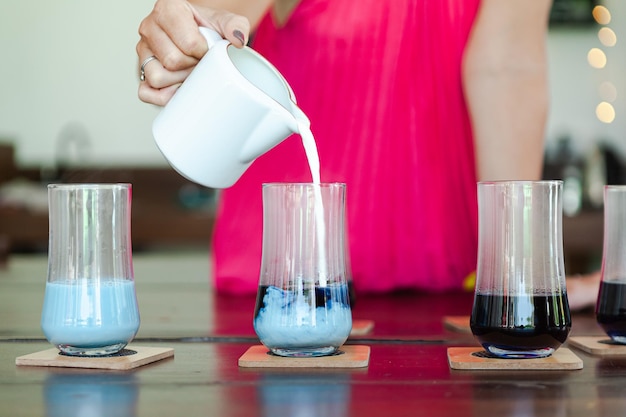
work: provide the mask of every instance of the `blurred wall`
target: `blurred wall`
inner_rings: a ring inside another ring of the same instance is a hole
[[[139,38],[137,30],[140,21],[152,8],[153,0],[114,0],[104,1],[82,0],[1,1],[0,14],[0,140],[15,140],[17,163],[30,166],[53,164],[62,146],[70,153],[66,158],[80,158],[86,163],[149,165],[165,164],[151,137],[151,123],[158,111],[155,107],[142,103],[137,99],[138,73],[135,46]]]
[[[82,0],[28,1],[3,1],[0,8],[0,142],[15,143],[18,164],[25,166],[53,166],[60,157],[67,163],[109,165],[166,166],[151,137],[151,124],[158,111],[156,107],[139,102],[136,95],[138,80],[135,46],[138,39],[137,28],[140,21],[152,8],[153,0],[116,0],[104,1]],[[622,0],[605,0],[604,4],[612,11],[613,19],[609,25],[617,35],[617,45],[609,48],[601,46],[597,36],[598,26],[579,28],[553,28],[549,35],[551,94],[551,111],[547,133],[550,146],[557,136],[565,134],[572,136],[576,150],[584,152],[598,140],[606,140],[614,144],[622,154],[626,153],[626,3]],[[600,84],[604,81],[612,81],[618,94],[613,104],[617,114],[612,124],[601,123],[595,116],[595,107],[601,101]],[[587,52],[594,47],[600,47],[607,53],[608,65],[600,70],[591,68],[587,62]]]
[[[598,141],[610,142],[622,155],[626,157],[626,2],[622,0],[601,0],[603,4],[610,10],[612,18],[608,24],[581,28],[552,27],[548,39],[551,93],[551,108],[547,131],[548,147],[552,147],[559,136],[568,135],[572,138],[575,152],[585,153]],[[611,83],[615,88],[616,97],[610,103],[615,109],[616,116],[612,123],[602,123],[596,116],[596,106],[607,98],[607,83]],[[593,48],[597,48],[605,53],[607,61],[606,66],[601,69],[592,68],[588,63],[587,54]],[[603,27],[608,27],[616,34],[617,42],[613,47],[604,46],[599,40],[598,31]]]

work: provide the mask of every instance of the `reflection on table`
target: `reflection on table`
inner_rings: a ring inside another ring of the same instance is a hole
[[[210,291],[208,260],[205,253],[138,254],[135,258],[135,271],[142,324],[135,345],[175,348],[175,357],[124,372],[14,366],[16,357],[50,348],[39,327],[46,271],[45,257],[25,256],[10,257],[7,269],[0,273],[0,416],[70,415],[161,416],[183,415],[256,416],[391,416],[420,415],[605,416],[619,415],[626,407],[626,358],[598,358],[566,345],[583,360],[584,369],[575,371],[451,371],[447,361],[447,347],[478,346],[470,333],[451,330],[443,324],[443,317],[469,315],[472,302],[471,293],[436,294],[400,293],[381,296],[359,296],[354,311],[354,318],[374,320],[374,328],[369,334],[351,337],[347,343],[369,345],[371,350],[369,367],[361,369],[285,369],[238,368],[237,360],[251,346],[259,343],[252,329],[254,297],[217,297]],[[603,335],[591,312],[573,314],[571,336]]]

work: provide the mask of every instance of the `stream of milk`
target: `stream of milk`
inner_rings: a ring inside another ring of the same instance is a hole
[[[320,183],[321,185],[320,163],[319,156],[314,138],[307,120],[302,120],[298,122],[298,127],[309,166],[314,186],[314,206],[316,222],[316,232],[318,244],[319,278],[319,284],[322,288],[327,286],[328,270],[326,255],[326,237],[324,213],[324,208]]]

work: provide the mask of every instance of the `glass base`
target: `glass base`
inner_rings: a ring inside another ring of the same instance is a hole
[[[63,354],[71,356],[81,356],[85,357],[94,356],[106,356],[115,354],[122,350],[128,343],[118,343],[116,344],[100,347],[78,347],[66,345],[57,345],[57,347]]]
[[[618,344],[626,344],[626,336],[620,334],[620,335],[613,334],[609,334],[610,337],[612,341]]]
[[[286,357],[314,357],[329,356],[334,354],[338,352],[338,347],[332,346],[325,347],[305,348],[269,348],[271,353],[275,355]]]
[[[551,347],[533,349],[525,350],[517,350],[513,348],[504,348],[500,346],[488,345],[482,346],[491,354],[499,358],[508,359],[524,359],[543,358],[548,357],[554,353],[555,349]]]

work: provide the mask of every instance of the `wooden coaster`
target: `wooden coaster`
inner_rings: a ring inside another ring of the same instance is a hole
[[[602,356],[626,356],[626,345],[615,343],[607,336],[599,337],[593,336],[583,336],[581,337],[571,337],[567,339],[568,343],[574,347],[593,355]]]
[[[369,363],[370,351],[370,347],[363,345],[345,345],[340,348],[341,353],[329,356],[300,358],[298,357],[283,357],[270,354],[267,348],[262,345],[256,345],[251,347],[239,358],[238,363],[239,367],[250,368],[358,368],[367,367]]]
[[[160,348],[129,345],[118,354],[102,357],[84,357],[70,356],[61,354],[57,348],[50,349],[17,357],[15,363],[19,366],[33,366],[56,367],[126,370],[135,368],[167,358],[174,355],[174,349],[170,348]]]
[[[349,336],[360,336],[365,335],[369,333],[373,330],[374,326],[374,322],[371,320],[352,320],[352,329]]]
[[[457,348],[448,348],[448,361],[451,369],[469,370],[575,370],[582,369],[583,365],[582,360],[575,355],[571,350],[562,347],[558,349],[550,356],[545,358],[529,359],[505,359],[488,357],[484,349],[473,347],[459,347]]]
[[[471,333],[470,322],[470,316],[443,316],[443,322],[444,326],[450,330],[463,333]]]

